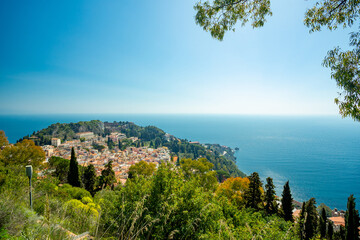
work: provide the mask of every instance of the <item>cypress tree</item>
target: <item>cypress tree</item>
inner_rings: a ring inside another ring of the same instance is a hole
[[[262,195],[261,190],[262,184],[259,176],[257,172],[255,172],[251,174],[249,178],[250,182],[249,183],[249,187],[245,193],[244,196],[244,198],[246,202],[247,207],[250,207],[258,210],[262,202]]]
[[[347,210],[345,216],[345,226],[346,230],[345,234],[346,238],[344,239],[348,240],[359,239],[359,214],[357,210],[355,208],[355,199],[352,194],[348,199],[347,206]]]
[[[315,205],[316,203],[315,198],[312,198],[306,202],[306,207],[305,205],[306,210],[304,226],[304,239],[306,240],[311,239],[315,236],[317,227],[317,220],[318,216]]]
[[[299,218],[299,231],[300,239],[304,239],[305,238],[304,225],[306,213],[306,207],[305,209],[306,204],[307,203],[303,202],[302,207]]]
[[[345,240],[346,236],[346,230],[345,229],[341,224],[339,234],[338,235],[341,240]]]
[[[265,209],[267,213],[272,214],[276,213],[277,211],[277,206],[278,208],[275,198],[275,187],[273,183],[273,179],[269,177],[266,179],[267,183],[265,186],[266,191],[265,194]]]
[[[327,230],[328,228],[327,235],[329,240],[332,240],[334,231],[333,228],[333,223],[330,221],[328,221],[328,226]]]
[[[289,186],[289,182],[288,180],[284,186],[283,190],[281,203],[282,203],[283,216],[286,221],[293,221],[292,211],[293,209],[292,201],[293,201],[290,188]]]
[[[84,173],[83,178],[84,188],[88,191],[93,195],[94,195],[94,192],[96,180],[96,174],[94,166],[91,163],[90,165],[86,167]]]
[[[69,169],[68,176],[68,183],[73,186],[76,187],[80,187],[79,173],[77,160],[76,160],[74,148],[72,148],[71,153],[71,157]]]
[[[319,228],[320,236],[321,238],[325,238],[326,234],[326,228],[327,218],[325,208],[322,208],[321,213],[321,215],[319,221]]]

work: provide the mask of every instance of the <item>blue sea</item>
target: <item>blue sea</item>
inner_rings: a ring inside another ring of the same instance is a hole
[[[294,198],[299,201],[305,201],[314,196],[318,204],[324,203],[332,208],[346,209],[347,199],[351,193],[357,198],[357,210],[360,206],[360,124],[349,119],[342,119],[337,116],[308,116],[304,117],[294,116],[252,116],[230,115],[116,115],[103,114],[105,115],[68,115],[0,116],[0,129],[4,130],[10,142],[14,143],[19,138],[57,122],[65,123],[97,119],[105,121],[130,121],[142,126],[154,125],[175,136],[193,141],[199,141],[203,143],[217,143],[234,148],[238,146],[240,150],[236,152],[238,168],[247,174],[257,171],[263,181],[269,176],[273,178],[276,186],[277,194],[281,196],[282,186],[289,179],[292,193]]]

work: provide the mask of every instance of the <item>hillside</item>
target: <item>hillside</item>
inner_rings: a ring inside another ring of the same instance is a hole
[[[97,120],[93,120],[91,121],[83,121],[76,123],[59,123],[53,124],[46,128],[34,133],[30,136],[26,136],[22,139],[32,139],[36,145],[51,145],[51,138],[59,138],[62,142],[75,139],[76,137],[76,133],[83,132],[93,132],[95,135],[105,137],[112,133],[117,132],[125,134],[127,138],[134,137],[138,138],[138,141],[133,146],[150,146],[154,148],[163,147],[163,146],[168,148],[173,156],[177,156],[179,159],[188,158],[196,159],[204,157],[209,161],[214,164],[214,170],[218,171],[226,176],[241,177],[245,177],[245,174],[239,170],[236,164],[233,150],[225,146],[221,146],[218,144],[208,144],[192,143],[185,139],[181,139],[166,133],[162,130],[154,126],[147,126],[145,127],[139,126],[131,122],[119,121],[121,122],[104,122]]]

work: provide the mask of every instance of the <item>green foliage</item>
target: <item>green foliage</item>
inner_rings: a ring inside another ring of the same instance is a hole
[[[200,1],[193,7],[197,12],[195,17],[196,23],[202,27],[205,31],[209,31],[213,37],[219,40],[223,40],[225,32],[231,30],[235,31],[235,26],[237,22],[240,22],[243,27],[251,18],[251,24],[253,28],[262,27],[266,21],[265,17],[268,15],[272,15],[270,8],[270,0],[259,0],[255,1],[247,0],[214,0],[212,1]]]
[[[347,206],[347,210],[345,214],[345,221],[346,235],[345,233],[346,238],[344,239],[348,240],[353,239],[357,239],[359,238],[359,234],[360,220],[358,210],[355,209],[355,199],[353,195],[349,195],[351,196],[348,198]]]
[[[265,186],[265,202],[264,200],[265,206],[266,213],[273,214],[278,212],[278,205],[275,198],[275,193],[276,195],[275,188],[272,178],[268,177],[266,180],[267,182]]]
[[[182,159],[180,162],[180,166],[184,173],[185,177],[189,178],[193,178],[194,182],[195,180],[199,186],[203,187],[208,190],[210,189],[214,190],[216,186],[217,180],[215,171],[209,171],[213,168],[213,164],[209,162],[205,158],[201,158],[196,160],[188,159]]]
[[[50,169],[45,178],[37,179],[35,174],[33,183],[34,211],[29,210],[28,187],[28,180],[25,175],[23,165],[10,165],[0,168],[0,174],[3,180],[0,186],[0,230],[0,234],[15,239],[68,239],[67,231],[79,234],[89,230],[91,236],[98,239],[229,239],[296,239],[291,221],[287,222],[275,215],[269,215],[261,211],[256,212],[240,204],[243,192],[250,186],[248,178],[229,178],[219,186],[213,164],[205,158],[193,159],[182,159],[180,168],[170,163],[161,163],[156,170],[150,163],[146,166],[142,163],[130,170],[139,177],[129,178],[124,187],[112,187],[115,179],[111,161],[106,165],[99,180],[101,186],[111,186],[95,193],[94,200],[89,191],[69,184],[59,184],[64,178],[66,172],[62,167],[71,169],[69,161],[61,158],[52,158],[49,163]],[[93,189],[94,169],[91,165],[83,170],[84,187],[89,190]],[[75,152],[72,150],[72,159],[76,163]],[[261,182],[253,185],[260,184],[258,189],[262,195]]]
[[[315,205],[316,203],[315,199],[313,198],[312,198],[306,202],[305,206],[305,210],[304,229],[304,239],[307,240],[311,239],[316,235],[318,216]]]
[[[3,240],[10,239],[11,236],[8,234],[6,229],[2,228],[0,228],[0,240]]]
[[[304,22],[307,27],[309,27],[311,32],[320,31],[323,26],[327,27],[330,30],[334,30],[341,26],[344,28],[351,27],[358,18],[358,14],[360,10],[359,2],[355,1],[341,0],[324,0],[316,3],[315,6],[307,10]]]
[[[214,165],[208,161],[204,158],[201,158],[197,160],[189,159],[183,159],[180,161],[180,165],[185,174],[185,176],[187,176],[189,177],[194,174],[203,174],[213,168]]]
[[[359,61],[359,54],[360,50],[359,37],[359,33],[353,36],[357,38],[351,45],[355,46],[355,49],[343,52],[342,52],[340,48],[338,47],[328,52],[328,54],[324,60],[323,65],[331,69],[331,76],[336,82],[339,88],[343,90],[339,95],[339,97],[335,99],[335,103],[339,106],[340,114],[344,117],[351,116],[355,121],[360,121],[360,94]]]
[[[104,170],[102,170],[101,175],[99,179],[100,188],[106,188],[107,186],[113,188],[115,183],[116,183],[115,173],[112,168],[112,161],[109,161],[105,166]]]
[[[66,211],[66,216],[73,220],[64,225],[69,229],[74,229],[76,232],[81,233],[89,230],[94,231],[99,216],[100,206],[94,203],[90,197],[85,197],[80,200],[73,199],[68,201],[64,204]]]
[[[128,177],[129,179],[140,176],[147,177],[148,177],[152,176],[156,169],[156,165],[153,163],[148,163],[144,161],[141,161],[133,165],[129,168]]]
[[[326,237],[327,223],[327,219],[326,212],[324,208],[322,208],[321,214],[319,220],[319,228],[320,236],[321,238],[325,238]]]
[[[59,157],[53,156],[48,160],[49,164],[49,169],[54,170],[56,170],[51,174],[56,177],[63,183],[68,180],[67,179],[67,178],[69,170],[70,161],[67,159],[66,159]]]
[[[95,188],[96,182],[97,181],[96,172],[94,166],[91,164],[89,164],[85,169],[84,173],[82,177],[83,181],[82,180],[85,189],[88,191],[93,195],[94,195]]]
[[[9,145],[4,148],[0,152],[0,162],[6,167],[10,165],[20,165],[25,167],[27,165],[32,165],[36,169],[42,167],[43,163],[45,160],[45,154],[41,147],[35,146],[34,142],[30,140],[24,140],[13,145]]]
[[[229,175],[233,177],[239,177],[237,176],[245,177],[246,175],[237,168],[235,161],[235,157],[231,154],[228,153],[225,155],[223,157],[219,151],[224,149],[218,144],[206,144],[207,147],[203,146],[199,144],[191,144],[186,140],[173,140],[163,143],[163,147],[164,146],[168,147],[171,152],[179,156],[180,159],[187,158],[191,158],[195,159],[200,158],[205,158],[214,165],[214,170],[219,171],[221,170],[225,172]],[[231,150],[227,148],[228,152]]]
[[[1,149],[9,144],[9,143],[4,131],[2,130],[0,130],[0,152],[1,150]]]
[[[64,184],[60,187],[55,187],[55,190],[54,195],[65,199],[76,199],[80,200],[85,197],[91,197],[91,193],[86,190],[82,188],[76,187],[72,187],[72,186],[68,184]]]
[[[109,150],[110,150],[114,149],[115,145],[115,144],[109,136],[107,142],[107,143]]]
[[[96,135],[102,135],[104,132],[104,123],[98,120],[94,120],[90,121],[81,121],[77,123],[59,123],[53,124],[45,129],[43,129],[34,134],[34,136],[39,138],[38,145],[51,145],[51,138],[55,137],[61,139],[61,141],[71,140],[76,137],[76,133],[81,132],[92,132]]]
[[[333,225],[332,221],[328,221],[327,228],[327,238],[331,240],[333,239],[334,231]]]
[[[105,146],[99,144],[93,143],[92,146],[94,149],[100,151],[100,152],[105,149]]]
[[[72,148],[71,152],[71,156],[69,168],[68,177],[68,183],[73,186],[76,187],[80,187],[81,184],[80,183],[79,172],[77,160],[76,160],[74,148]]]
[[[293,209],[293,205],[292,203],[293,199],[291,193],[290,187],[289,185],[289,181],[287,181],[283,189],[281,202],[282,204],[283,218],[284,216],[285,221],[293,221],[292,211]]]
[[[196,23],[202,27],[205,31],[209,31],[213,37],[219,40],[223,40],[225,32],[232,30],[235,31],[235,26],[238,21],[243,27],[247,21],[251,20],[253,28],[263,26],[267,17],[272,15],[270,8],[270,0],[214,0],[210,1],[200,1],[193,7],[197,12],[195,18]],[[335,100],[335,103],[339,106],[340,114],[344,117],[350,116],[356,121],[360,121],[360,83],[359,72],[360,32],[358,31],[350,34],[350,45],[354,49],[347,51],[343,51],[338,47],[330,50],[324,60],[323,65],[331,69],[331,78],[334,78],[339,88],[343,90]],[[314,6],[306,11],[305,15],[304,24],[313,32],[319,31],[324,27],[330,30],[334,30],[340,27],[346,28],[352,26],[358,21],[360,9],[360,2],[356,0],[322,0],[316,2]]]
[[[264,208],[263,207],[263,200],[262,183],[260,179],[259,175],[256,171],[248,177],[250,181],[249,183],[249,187],[245,193],[244,198],[246,202],[246,206],[252,208],[256,210]]]
[[[298,221],[298,234],[300,238],[300,239],[304,239],[305,237],[305,228],[304,230],[305,225],[304,225],[306,213],[306,204],[304,201],[302,204],[302,207]]]
[[[217,175],[218,182],[222,182],[229,178],[230,178],[230,174],[227,172],[223,170],[217,170],[216,173],[216,177]]]
[[[318,213],[320,214],[322,213],[322,209],[325,209],[326,217],[330,217],[332,216],[332,212],[331,208],[326,205],[323,203],[321,203],[317,208]]]

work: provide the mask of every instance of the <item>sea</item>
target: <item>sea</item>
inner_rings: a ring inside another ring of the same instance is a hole
[[[318,204],[324,203],[333,209],[334,208],[346,210],[347,198],[353,193],[357,203],[357,209],[360,209],[360,122],[355,122],[350,119],[343,119],[339,116],[271,116],[229,115],[189,115],[115,114],[84,114],[82,115],[0,115],[0,129],[4,130],[10,142],[15,143],[17,139],[57,122],[66,123],[91,120],[114,121],[129,121],[142,126],[152,125],[161,128],[166,132],[181,138],[204,143],[217,143],[234,148],[240,148],[235,153],[238,168],[246,174],[258,172],[263,182],[268,177],[273,177],[277,195],[281,196],[283,185],[289,181],[293,198],[298,201],[302,202],[314,197]]]

